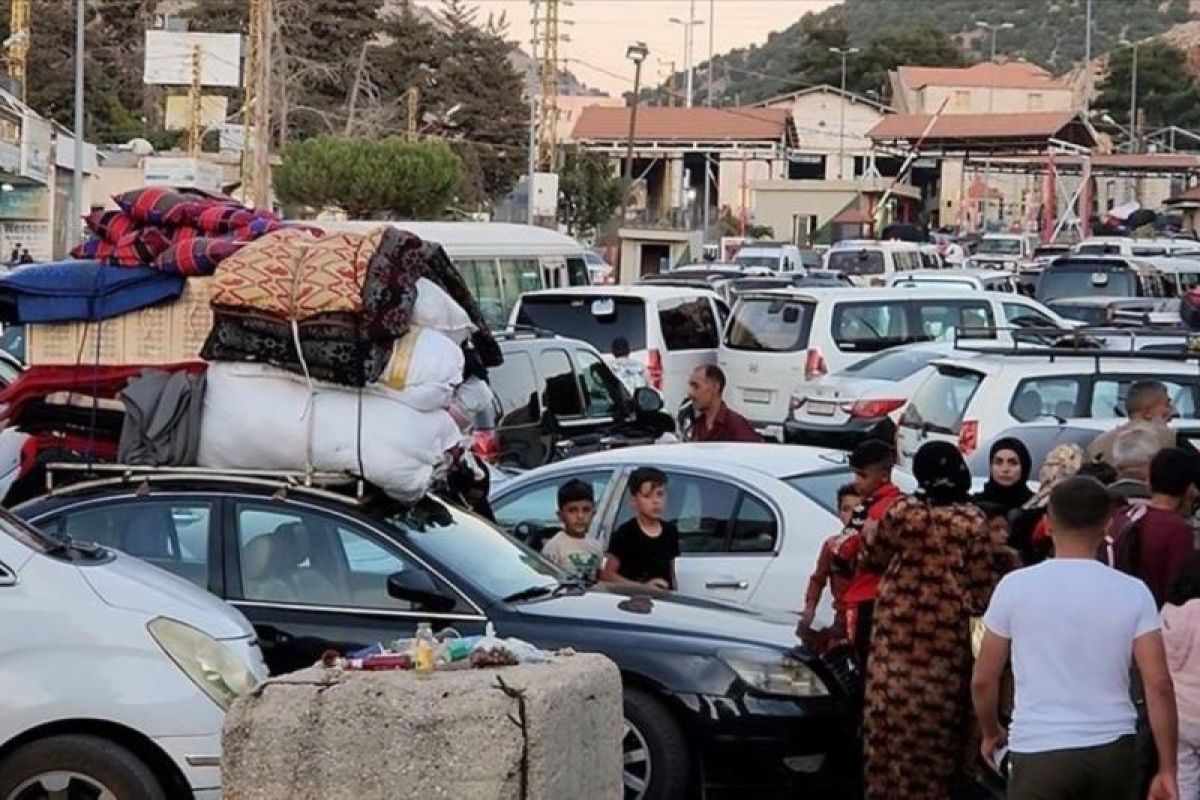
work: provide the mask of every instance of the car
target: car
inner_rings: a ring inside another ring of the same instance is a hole
[[[286,475],[143,470],[129,468],[130,474],[65,486],[20,507],[16,513],[48,529],[88,532],[161,553],[159,562],[243,611],[255,627],[272,675],[310,666],[327,650],[347,652],[375,643],[413,636],[419,622],[429,622],[436,632],[450,628],[465,636],[482,634],[490,621],[499,636],[520,638],[541,648],[603,653],[617,664],[624,682],[624,775],[627,798],[673,798],[717,787],[745,797],[764,786],[810,781],[856,749],[850,699],[861,681],[845,655],[818,657],[797,642],[794,618],[658,590],[605,587],[585,589],[532,551],[478,517],[428,496],[408,506],[337,481],[337,476],[310,476],[307,486]],[[180,527],[171,523],[179,512],[199,512],[207,519],[205,559],[187,563],[169,549]]]
[[[866,439],[896,440],[896,424],[909,398],[927,375],[932,361],[955,353],[954,343],[929,343],[909,345],[886,350],[854,363],[836,372],[801,383],[793,393],[790,410],[783,424],[783,438],[786,443],[851,450]]]
[[[1066,321],[1034,301],[1017,294],[986,292],[969,293],[941,288],[903,289],[815,289],[757,291],[742,295],[734,306],[717,358],[727,377],[726,402],[770,438],[782,439],[782,422],[787,414],[792,393],[803,382],[840,369],[877,352],[904,344],[953,339],[956,329],[963,336],[1008,343],[1012,340],[1009,325],[1036,324],[1045,327],[1070,327]]]
[[[1136,352],[1095,349],[1084,352],[1062,348],[1014,348],[1008,352],[974,352],[970,358],[949,357],[932,362],[933,370],[917,389],[901,417],[897,439],[899,464],[907,466],[918,448],[929,439],[954,442],[968,457],[984,443],[1014,425],[1042,420],[1117,419],[1124,416],[1124,399],[1130,386],[1138,380],[1153,379],[1166,383],[1180,418],[1197,419],[1200,372],[1181,355],[1175,358],[1156,353],[1154,358],[1138,358]]]
[[[823,540],[841,527],[836,517],[836,489],[853,478],[844,452],[764,443],[687,443],[635,447],[587,455],[525,473],[492,493],[492,505],[498,524],[536,549],[560,527],[555,515],[557,487],[573,477],[590,484],[598,503],[591,536],[603,547],[614,529],[631,517],[627,488],[629,474],[637,467],[652,464],[668,475],[666,517],[679,527],[682,555],[675,566],[681,593],[783,611],[796,611],[802,606],[804,585],[813,569]],[[832,619],[827,601],[818,617]]]
[[[1033,266],[1042,267],[1046,266],[1056,258],[1070,254],[1072,246],[1068,244],[1051,243],[1049,244],[1040,244],[1034,248],[1032,256],[1030,260]]]
[[[586,342],[606,356],[611,355],[614,338],[624,337],[631,348],[631,357],[644,361],[650,385],[662,393],[665,407],[673,413],[685,400],[690,373],[698,366],[715,362],[723,323],[728,314],[725,302],[714,292],[699,288],[644,285],[601,287],[579,287],[525,293],[516,304],[511,320],[512,325],[538,328]]]
[[[588,343],[539,331],[514,329],[497,335],[504,361],[488,371],[489,384],[496,398],[495,408],[486,420],[475,420],[473,451],[486,462],[507,468],[530,469],[553,459],[558,447],[577,439],[604,433],[629,414],[630,396],[599,353]]]
[[[592,285],[611,284],[614,280],[616,271],[612,265],[608,264],[602,255],[593,249],[586,249],[582,255],[588,271],[589,279]]]
[[[1151,257],[1144,260],[1159,270],[1167,280],[1172,296],[1182,296],[1190,290],[1200,285],[1200,254],[1195,251],[1182,251],[1165,257]]]
[[[1028,234],[988,233],[983,236],[970,259],[971,265],[977,268],[996,269],[1015,271],[1024,263],[1031,261],[1038,243],[1037,237]]]
[[[1072,255],[1054,260],[1039,276],[1034,297],[1045,305],[1059,299],[1094,296],[1118,298],[1140,297],[1159,298],[1175,296],[1174,290],[1162,273],[1151,264],[1123,256],[1110,256]]]
[[[950,270],[942,269],[905,272],[897,272],[887,278],[886,287],[923,288],[950,288],[979,291],[993,291],[1011,293],[1019,293],[1018,277],[1016,273],[987,269],[977,269],[968,268]]]
[[[1181,324],[1178,299],[1139,297],[1124,298],[1103,295],[1053,299],[1047,303],[1047,307],[1064,317],[1091,326],[1108,326],[1121,325],[1144,326],[1152,321],[1156,324]]]
[[[791,243],[782,243],[755,241],[744,244],[735,257],[735,261],[745,267],[758,267],[781,273],[803,272],[810,268],[819,268],[821,258],[812,250],[803,250]]]
[[[834,244],[824,257],[823,269],[838,271],[848,276],[857,286],[883,286],[887,276],[895,272],[918,270],[925,267],[919,247],[916,243],[903,241],[843,240]]]
[[[1135,258],[1158,257],[1179,253],[1195,255],[1200,248],[1194,240],[1184,239],[1123,237],[1119,236],[1101,236],[1087,238],[1076,245],[1072,252],[1079,255],[1116,255]]]
[[[3,609],[3,644],[0,650],[0,680],[4,687],[0,725],[0,798],[219,798],[223,717],[231,702],[266,677],[266,669],[252,629],[244,616],[206,592],[121,551],[47,534],[5,511],[0,511],[0,605]]]

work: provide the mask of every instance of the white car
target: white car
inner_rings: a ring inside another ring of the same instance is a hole
[[[0,798],[160,798],[182,796],[215,800],[220,796],[221,735],[225,711],[236,696],[249,690],[268,674],[252,629],[242,614],[192,584],[123,553],[48,536],[4,513],[0,514],[0,750]]]
[[[740,296],[731,314],[717,358],[728,379],[725,401],[770,437],[779,439],[793,392],[801,383],[843,368],[877,352],[913,342],[952,341],[957,336],[1005,344],[1013,342],[1009,326],[1035,324],[1045,327],[1071,328],[1071,324],[1033,300],[1017,294],[989,292],[965,292],[941,288],[893,289],[784,289],[749,292]]]
[[[628,475],[637,467],[653,464],[668,475],[666,518],[679,526],[682,555],[675,566],[681,593],[793,612],[801,610],[807,580],[812,573],[823,541],[841,528],[835,513],[837,488],[852,479],[845,453],[786,445],[690,443],[627,448],[586,455],[528,472],[493,490],[491,503],[499,525],[537,549],[561,527],[555,516],[557,487],[574,477],[592,485],[598,510],[590,534],[603,547],[614,529],[632,517],[627,488]],[[818,615],[824,621],[831,619],[827,595]],[[912,488],[911,479],[901,475],[902,488]]]
[[[1031,262],[1039,241],[1036,236],[1028,234],[988,233],[983,236],[970,260],[972,266],[979,268],[1016,270],[1023,264]]]
[[[1014,294],[1019,293],[1018,274],[996,270],[967,268],[950,270],[940,269],[933,269],[894,273],[887,278],[886,285],[890,288],[934,288],[957,289],[968,291],[993,291]]]
[[[891,240],[843,240],[834,244],[824,256],[823,269],[844,273],[858,286],[883,286],[887,276],[895,272],[918,270],[926,267],[919,245],[911,242]]]
[[[752,242],[743,246],[734,258],[736,262],[746,268],[764,268],[772,272],[804,272],[808,267],[820,265],[810,260],[806,265],[804,255],[796,245],[784,243]]]
[[[927,440],[938,439],[953,442],[968,456],[1003,431],[1021,423],[1090,419],[1117,419],[1124,416],[1124,403],[1129,387],[1138,380],[1155,379],[1167,384],[1179,417],[1195,420],[1200,394],[1200,371],[1181,360],[1139,358],[1096,351],[1085,355],[1044,354],[1014,350],[1001,353],[974,353],[968,358],[951,357],[933,362],[933,371],[915,392],[900,421],[897,439],[899,464],[908,465],[918,448]]]
[[[1121,237],[1117,236],[1099,236],[1086,239],[1075,246],[1073,252],[1079,255],[1118,255],[1128,257],[1158,257],[1170,255],[1184,255],[1195,258],[1200,252],[1200,244],[1190,239]]]
[[[665,409],[673,415],[686,398],[688,378],[696,366],[715,362],[723,323],[728,314],[724,301],[711,290],[676,286],[634,285],[616,285],[604,287],[578,287],[525,293],[518,301],[511,318],[511,325],[531,327],[589,343],[605,356],[611,356],[613,341],[623,336],[630,346],[630,357],[643,362],[650,385],[663,395]]]

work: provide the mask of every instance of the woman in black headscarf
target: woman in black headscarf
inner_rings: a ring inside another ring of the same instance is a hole
[[[1032,468],[1031,455],[1023,443],[1014,437],[1006,437],[994,441],[989,452],[989,477],[982,491],[974,497],[975,502],[1001,508],[1006,515],[1021,508],[1035,495],[1027,484]]]
[[[860,563],[883,572],[875,613],[868,668],[864,717],[865,747],[865,797],[870,800],[923,800],[948,797],[963,755],[969,728],[969,683],[972,660],[970,618],[983,612],[998,579],[985,517],[970,501],[971,475],[957,448],[946,442],[928,442],[917,451],[912,465],[919,487],[917,494],[894,504],[865,544]]]

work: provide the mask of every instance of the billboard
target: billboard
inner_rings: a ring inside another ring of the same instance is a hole
[[[191,123],[191,103],[188,95],[171,95],[166,98],[166,110],[164,126],[167,130],[187,130]],[[200,105],[201,128],[205,130],[218,128],[226,120],[229,98],[218,95],[202,95]]]
[[[190,85],[192,81],[194,48],[200,48],[200,82],[202,86],[240,87],[242,37],[238,34],[179,32],[164,30],[146,30],[145,37],[144,83],[151,85]]]
[[[163,186],[183,188],[192,188],[220,192],[222,183],[222,171],[219,165],[202,160],[188,157],[163,157],[148,157],[143,160],[143,177],[145,186]]]
[[[46,184],[50,183],[51,173],[54,165],[53,158],[53,131],[49,122],[27,111],[22,118],[21,133],[20,175]]]

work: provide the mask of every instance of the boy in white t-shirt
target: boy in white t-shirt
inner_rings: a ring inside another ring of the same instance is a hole
[[[1144,582],[1103,565],[1095,556],[1104,534],[1111,499],[1102,485],[1090,477],[1074,477],[1059,484],[1050,495],[1047,516],[1056,556],[1039,565],[1009,573],[998,585],[984,618],[985,633],[972,680],[973,699],[982,734],[981,754],[993,768],[1002,769],[998,755],[1007,743],[1012,747],[1011,769],[1008,779],[1008,798],[1087,798],[1091,800],[1132,800],[1137,794],[1138,768],[1135,738],[1137,715],[1130,694],[1131,653],[1144,685],[1150,723],[1159,759],[1149,795],[1150,800],[1176,800],[1176,711],[1171,679],[1167,668],[1155,602]],[[1016,687],[1011,734],[1000,725],[998,710],[1001,676],[1011,653]]]
[[[564,528],[543,545],[542,555],[557,566],[587,583],[595,582],[603,557],[603,550],[597,543],[587,538],[595,510],[593,491],[589,485],[578,479],[572,479],[560,486],[557,493],[558,517]]]

